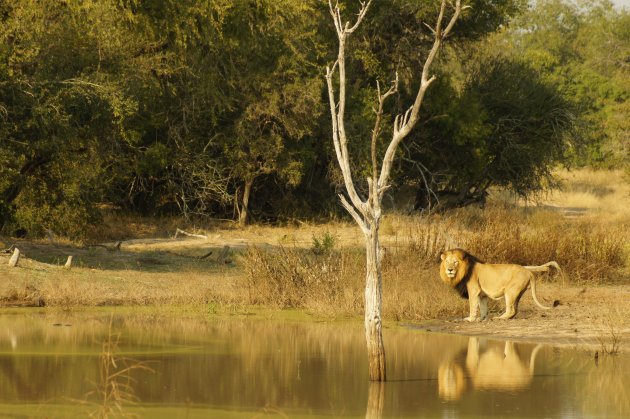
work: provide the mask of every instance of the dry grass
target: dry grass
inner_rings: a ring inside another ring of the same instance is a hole
[[[575,171],[562,171],[558,173],[562,185],[561,189],[550,194],[545,203],[558,208],[573,209],[578,213],[590,217],[603,217],[598,222],[603,223],[615,223],[620,221],[627,222],[630,215],[630,181],[627,174],[620,170],[611,171],[603,170],[582,169]]]
[[[0,285],[0,303],[4,305],[26,305],[62,307],[66,308],[79,306],[136,305],[201,305],[216,301],[224,303],[238,302],[233,299],[236,279],[227,268],[211,268],[203,273],[184,264],[181,270],[170,272],[153,267],[141,266],[134,269],[112,269],[74,268],[69,271],[59,266],[50,265],[30,259],[22,260],[18,268],[8,268],[5,263],[7,259],[3,255],[0,259],[0,276],[4,279]]]
[[[25,257],[18,268],[7,268],[8,255],[0,253],[0,305],[44,305],[63,307],[111,305],[182,305],[299,307],[315,312],[336,315],[362,314],[365,266],[361,232],[352,223],[334,222],[324,224],[306,223],[282,226],[251,226],[241,229],[225,221],[200,225],[180,225],[176,219],[153,222],[110,214],[104,224],[107,232],[91,241],[125,240],[119,253],[77,243],[17,242]],[[627,284],[629,273],[630,212],[621,203],[627,202],[628,185],[622,182],[620,173],[604,174],[586,171],[570,175],[576,178],[567,180],[565,190],[544,205],[533,207],[494,199],[485,209],[469,208],[424,218],[391,214],[384,219],[381,232],[386,253],[383,261],[384,315],[392,319],[420,319],[459,316],[465,313],[466,304],[440,283],[438,275],[439,254],[446,247],[462,247],[487,262],[535,265],[555,259],[563,269],[565,277],[551,275],[543,280],[562,284],[587,286],[606,283]],[[177,227],[205,234],[207,239],[171,237]],[[591,198],[580,201],[585,210],[578,215],[564,211],[584,194]],[[221,263],[216,257],[226,244],[231,248],[228,264]],[[67,271],[61,267],[69,253],[74,255],[75,267]],[[211,250],[215,252],[205,260],[195,259]],[[607,204],[594,206],[592,196]],[[14,242],[4,238],[6,246]]]
[[[323,315],[360,315],[363,311],[363,296],[365,276],[365,257],[362,250],[354,248],[339,248],[324,254],[318,254],[312,250],[295,247],[262,250],[253,246],[246,255],[245,260],[248,272],[248,303],[283,308],[300,308]],[[385,317],[398,320],[429,318],[435,316],[460,316],[466,307],[459,298],[440,284],[432,263],[418,264],[417,255],[411,251],[401,252],[387,254],[384,259],[383,268],[384,296],[383,309]]]
[[[471,209],[460,212],[460,218],[453,229],[459,239],[459,245],[487,262],[502,263],[506,262],[527,265],[537,265],[553,260],[557,261],[563,270],[567,280],[574,284],[583,282],[594,283],[608,282],[622,279],[627,259],[625,247],[629,236],[627,225],[617,225],[596,222],[592,219],[568,219],[558,212],[542,209],[514,208],[496,206],[483,211]]]

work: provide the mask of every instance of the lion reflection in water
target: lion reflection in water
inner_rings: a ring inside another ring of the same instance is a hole
[[[468,389],[479,390],[512,391],[525,389],[529,387],[533,378],[536,356],[542,345],[537,345],[532,352],[527,363],[522,359],[515,346],[514,342],[506,341],[503,350],[497,347],[492,347],[480,352],[478,338],[470,337],[468,347],[464,358],[463,353],[439,365],[438,376],[439,394],[441,398],[448,400],[459,400]]]

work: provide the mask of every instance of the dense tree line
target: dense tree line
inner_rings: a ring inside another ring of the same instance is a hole
[[[199,215],[245,220],[248,215],[263,219],[329,214],[339,209],[335,191],[340,182],[334,163],[324,84],[324,66],[334,60],[334,33],[325,0],[0,0],[0,227],[9,235],[21,231],[36,236],[49,228],[69,236],[81,235],[89,223],[96,221],[104,204],[134,213]],[[395,182],[418,190],[418,208],[482,201],[489,187],[499,184],[527,196],[551,183],[550,171],[557,163],[622,164],[627,160],[629,17],[604,1],[593,0],[574,6],[559,0],[544,0],[529,10],[526,0],[469,0],[470,6],[436,68],[439,78],[428,97],[420,124],[408,142],[395,172]],[[349,134],[356,170],[370,171],[370,156],[364,155],[372,124],[377,80],[386,85],[399,72],[400,94],[386,110],[386,116],[396,114],[417,88],[412,73],[427,52],[432,35],[424,23],[433,21],[438,7],[431,2],[395,0],[376,3],[350,48],[352,108],[347,110]],[[358,9],[358,0],[342,2],[348,14]]]

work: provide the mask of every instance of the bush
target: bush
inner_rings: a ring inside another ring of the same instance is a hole
[[[316,254],[311,251],[295,247],[281,247],[274,249],[249,248],[245,258],[248,274],[250,304],[268,305],[280,308],[300,308],[327,315],[362,315],[364,306],[365,268],[365,255],[362,249],[343,248],[326,254]],[[383,285],[384,289],[383,312],[387,319],[424,319],[439,316],[461,316],[465,309],[465,301],[460,299],[439,281],[438,272],[434,262],[425,264],[423,269],[419,269],[419,260],[415,245],[406,244],[399,248],[386,251],[383,262]]]

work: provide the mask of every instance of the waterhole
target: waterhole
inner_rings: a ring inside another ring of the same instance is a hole
[[[242,316],[222,316],[205,319],[116,312],[57,314],[26,310],[0,313],[0,417],[70,417],[134,415],[147,418],[360,417],[383,418],[398,417],[463,418],[489,417],[532,418],[630,417],[630,357],[626,354],[611,355],[523,343],[422,332],[399,326],[384,329],[389,382],[380,385],[367,382],[367,359],[361,320],[337,322],[280,320]]]

